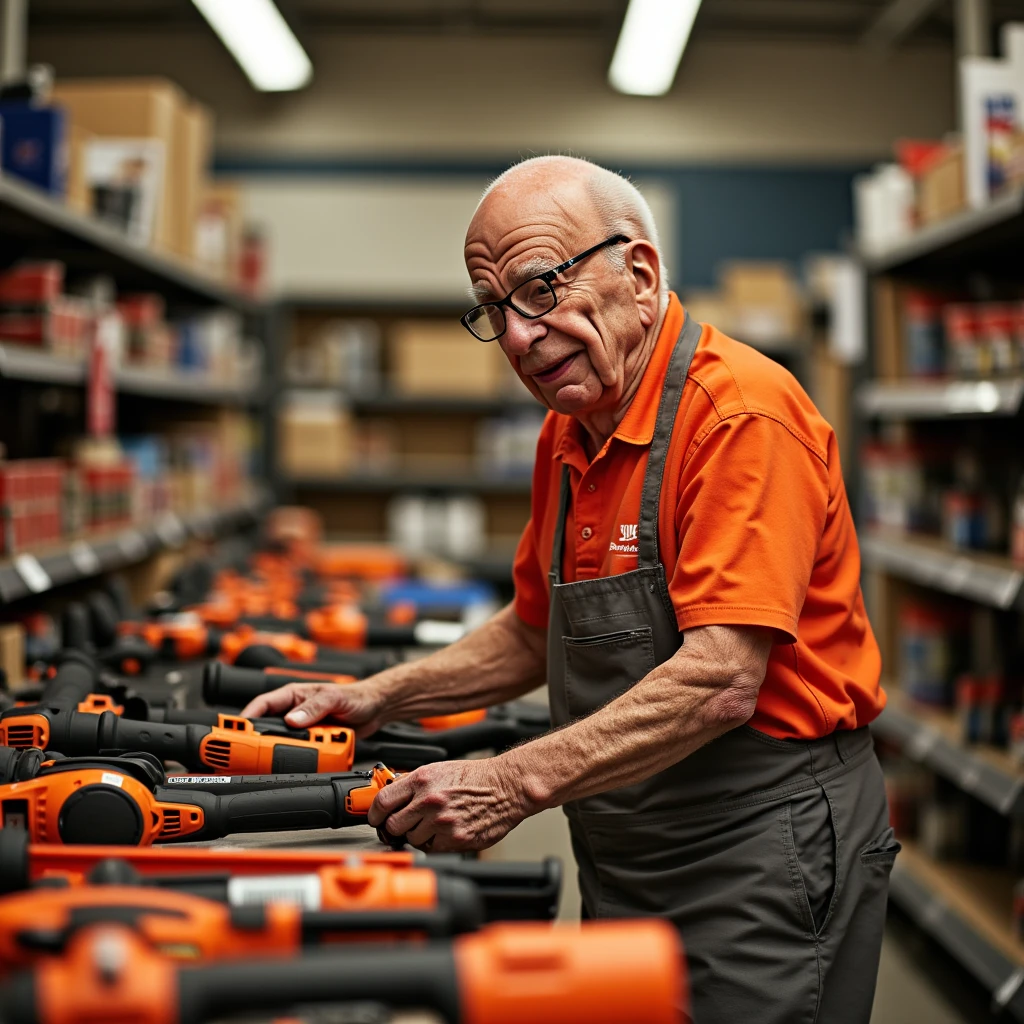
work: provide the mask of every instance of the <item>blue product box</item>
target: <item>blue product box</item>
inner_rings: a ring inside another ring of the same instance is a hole
[[[65,195],[67,174],[66,114],[62,108],[50,106],[39,107],[24,103],[0,103],[0,147],[4,172],[29,182],[61,199]]]

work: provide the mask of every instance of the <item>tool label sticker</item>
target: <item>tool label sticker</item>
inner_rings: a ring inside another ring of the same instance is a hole
[[[166,781],[168,785],[181,784],[190,785],[203,784],[228,784],[235,780],[230,776],[210,776],[188,775],[167,776]]]
[[[315,873],[305,875],[243,876],[230,878],[228,882],[228,904],[234,906],[285,902],[297,904],[307,910],[321,910],[321,881]]]
[[[122,788],[124,779],[122,775],[110,772],[103,772],[101,775],[101,782],[118,788]]]

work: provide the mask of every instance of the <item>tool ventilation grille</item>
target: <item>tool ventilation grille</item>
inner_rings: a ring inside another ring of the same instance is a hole
[[[18,749],[27,749],[33,747],[43,747],[42,730],[37,726],[30,724],[10,724],[6,730],[7,739],[6,745]]]
[[[230,769],[231,759],[231,743],[223,740],[210,740],[205,747],[205,759],[211,767],[224,770]]]
[[[166,837],[176,835],[181,832],[181,811],[177,809],[168,808],[163,810],[163,820],[160,831],[160,837]]]

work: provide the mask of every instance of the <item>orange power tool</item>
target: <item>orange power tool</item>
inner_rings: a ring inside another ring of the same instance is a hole
[[[448,878],[448,901],[438,903],[434,873],[406,871],[399,876],[411,886],[390,904],[356,903],[336,910],[307,910],[294,901],[273,901],[234,906],[187,893],[130,885],[99,884],[66,888],[42,888],[11,895],[0,901],[0,975],[31,965],[62,950],[70,934],[84,922],[127,922],[155,948],[174,959],[215,961],[257,956],[295,956],[305,947],[326,942],[365,940],[375,934],[387,939],[448,936],[479,929],[484,922],[481,898],[469,882]]]
[[[482,896],[487,920],[551,920],[557,911],[561,889],[562,866],[558,858],[524,862],[467,859],[455,854],[426,855],[415,851],[339,851],[320,849],[211,849],[176,846],[130,847],[30,843],[26,831],[0,828],[0,895],[25,890],[37,883],[74,885],[127,878],[160,888],[187,892],[233,904],[292,899],[311,910],[403,905],[413,899],[445,899],[445,878],[452,877],[469,882]],[[424,880],[423,871],[438,877],[434,888]]]
[[[35,706],[8,709],[0,714],[0,745],[23,749],[34,747],[57,751],[68,756],[88,756],[121,751],[147,751],[162,760],[181,763],[187,770],[223,774],[265,774],[283,772],[327,772],[348,771],[355,761],[355,737],[352,731],[340,726],[315,726],[303,731],[304,738],[258,732],[249,719],[227,715],[217,715],[217,725],[155,723],[126,719],[113,710],[97,712]]]
[[[47,760],[49,756],[38,750],[18,751],[0,748],[0,759],[7,761],[4,777],[19,780],[0,786],[0,827],[25,829],[33,842],[146,846],[156,842],[193,841],[222,838],[237,833],[344,827],[366,823],[366,815],[380,789],[396,777],[391,770],[379,764],[371,770],[332,773],[235,776],[165,776],[156,759],[146,754]],[[384,841],[400,845],[403,839],[378,832]]]
[[[127,925],[93,924],[70,935],[64,955],[40,962],[33,971],[19,973],[0,988],[5,1024],[195,1024],[239,1015],[266,1014],[324,1003],[371,1001],[396,1009],[427,1009],[449,1024],[681,1024],[688,1004],[686,969],[678,934],[666,921],[647,919],[636,921],[594,921],[579,927],[526,923],[496,925],[452,940],[390,946],[384,955],[375,947],[315,948],[296,958],[234,961],[209,965],[182,966],[162,955]]]

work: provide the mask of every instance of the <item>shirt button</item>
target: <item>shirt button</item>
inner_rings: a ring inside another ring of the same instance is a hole
[[[593,492],[596,490],[596,486],[593,482],[588,485],[588,490],[589,492]]]
[[[588,540],[592,535],[592,530],[588,525],[581,530],[581,535],[584,540]]]

